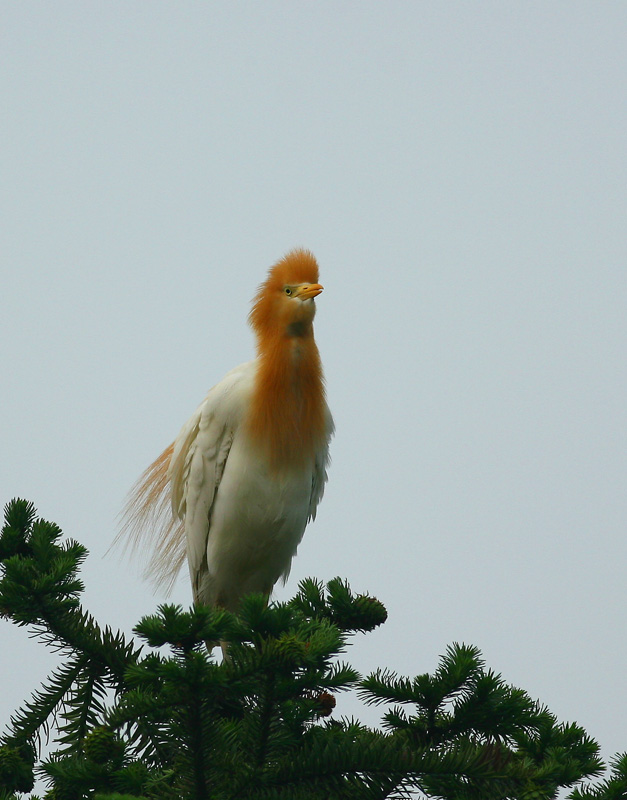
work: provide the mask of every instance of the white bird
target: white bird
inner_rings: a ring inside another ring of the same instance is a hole
[[[325,399],[322,366],[313,333],[315,298],[324,289],[318,282],[318,264],[310,251],[294,250],[273,266],[254,299],[249,321],[257,337],[257,358],[232,370],[212,389],[173,442],[143,474],[131,492],[125,510],[125,528],[136,548],[150,538],[153,552],[147,571],[156,583],[171,587],[187,557],[195,602],[237,611],[240,597],[255,591],[269,595],[279,578],[287,579],[292,561],[309,520],[315,517],[327,477],[328,451],[334,424]]]

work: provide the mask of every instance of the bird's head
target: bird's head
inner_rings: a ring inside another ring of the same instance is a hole
[[[324,289],[318,282],[319,269],[315,257],[309,251],[298,249],[289,252],[269,270],[267,279],[258,289],[249,318],[250,323],[260,339],[278,336],[298,337],[311,334],[315,308],[314,298]]]

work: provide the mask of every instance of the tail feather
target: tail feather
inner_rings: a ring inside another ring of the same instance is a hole
[[[169,470],[174,444],[171,444],[142,474],[131,490],[121,515],[122,523],[120,532],[116,538],[114,546],[122,545],[125,551],[129,547],[132,553],[148,554],[145,575],[155,587],[169,593],[186,559],[184,523],[174,517],[171,506]]]

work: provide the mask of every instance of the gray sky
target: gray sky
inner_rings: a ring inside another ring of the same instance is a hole
[[[606,757],[627,748],[625,532],[627,471],[625,350],[627,173],[625,103],[627,4],[620,2],[106,2],[0,2],[1,176],[1,501],[20,495],[88,547],[85,604],[101,623],[128,630],[160,601],[139,578],[137,565],[106,557],[126,491],[228,369],[252,356],[254,343],[246,321],[250,300],[269,266],[293,246],[307,246],[318,256],[325,293],[319,298],[316,331],[337,428],[328,491],[278,599],[290,597],[303,576],[342,577],[385,602],[391,619],[377,632],[357,639],[348,657],[363,674],[381,665],[411,676],[431,669],[452,640],[479,645],[491,667],[599,740]],[[1,672],[0,721],[28,696],[55,661],[24,632],[2,622]],[[361,711],[356,699],[341,699],[337,711],[375,723],[380,710]],[[171,599],[188,606],[191,591],[181,579]]]

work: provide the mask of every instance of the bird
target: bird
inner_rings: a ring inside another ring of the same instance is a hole
[[[194,602],[237,613],[242,596],[255,592],[269,597],[278,579],[287,580],[292,562],[309,521],[314,519],[327,479],[330,440],[335,428],[327,402],[321,360],[314,336],[315,299],[322,291],[317,260],[309,250],[294,248],[272,266],[254,298],[248,320],[256,337],[256,358],[233,369],[211,389],[175,439],[142,474],[130,492],[123,513],[122,536],[136,549],[151,551],[146,572],[156,586],[170,590],[187,559]]]

